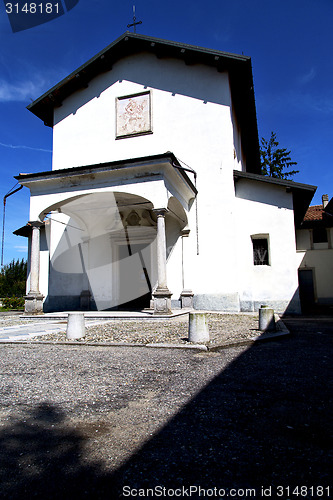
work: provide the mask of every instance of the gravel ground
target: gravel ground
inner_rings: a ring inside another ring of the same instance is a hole
[[[188,498],[191,486],[191,498],[239,498],[326,499],[332,497],[332,389],[333,367],[331,362],[333,322],[311,322],[306,326],[297,319],[286,323],[293,330],[291,335],[248,347],[238,346],[216,352],[202,352],[186,350],[55,344],[0,344],[0,499],[16,500],[35,498],[48,500],[63,499],[169,498],[173,497]],[[199,494],[199,486],[209,492]]]
[[[23,324],[28,324],[33,322],[33,320],[24,319],[22,316],[22,313],[17,314],[13,314],[6,312],[0,312],[0,328],[8,327]]]
[[[125,343],[138,344],[159,343],[188,344],[188,315],[175,317],[167,320],[115,320],[99,322],[99,324],[89,324],[89,321],[86,322],[86,334],[84,342],[89,343]],[[241,341],[252,339],[261,333],[258,329],[258,315],[254,314],[208,314],[208,322],[210,334],[210,345],[222,345],[226,343]],[[68,342],[66,338],[66,325],[64,322],[64,328],[63,332],[45,335],[34,338],[39,342]]]

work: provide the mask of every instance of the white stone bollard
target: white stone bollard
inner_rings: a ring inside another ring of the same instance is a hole
[[[276,330],[274,311],[273,309],[266,305],[262,305],[259,309],[259,330],[264,331],[272,331]]]
[[[208,324],[207,317],[206,313],[196,312],[190,312],[189,315],[189,327],[188,340],[195,343],[202,342],[207,342],[210,340]]]
[[[79,312],[76,312],[72,313],[68,313],[67,331],[66,335],[67,339],[80,339],[85,337],[85,328],[84,313]]]

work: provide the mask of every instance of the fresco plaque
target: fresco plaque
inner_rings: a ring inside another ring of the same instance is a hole
[[[116,103],[116,137],[120,138],[143,134],[152,133],[151,118],[151,93],[149,92],[139,94],[117,98]]]

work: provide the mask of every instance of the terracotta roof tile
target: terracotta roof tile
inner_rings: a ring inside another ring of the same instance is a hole
[[[323,219],[323,215],[324,211],[322,205],[315,205],[309,207],[304,217],[304,221],[318,221]]]
[[[326,210],[324,210],[322,205],[315,205],[309,207],[304,217],[303,221],[301,225],[302,228],[325,227],[333,227],[333,215]]]

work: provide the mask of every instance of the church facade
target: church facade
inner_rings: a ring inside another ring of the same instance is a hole
[[[169,314],[175,307],[234,312],[255,310],[264,302],[279,311],[300,312],[295,227],[303,218],[315,191],[313,186],[265,177],[260,174],[260,159],[251,58],[130,33],[126,33],[30,105],[27,108],[53,129],[52,171],[20,175],[15,178],[31,192],[29,223],[15,233],[29,237],[29,274],[26,301],[26,312],[70,310],[98,310],[154,308],[155,314]]]

